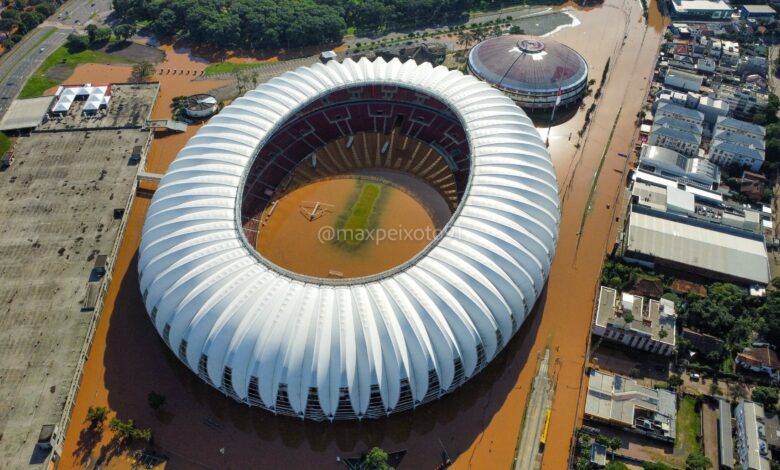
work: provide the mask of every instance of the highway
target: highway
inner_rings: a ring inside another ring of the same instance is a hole
[[[65,43],[67,36],[75,30],[80,30],[85,24],[102,22],[107,17],[111,10],[111,0],[71,0],[59,8],[55,14],[38,27],[27,34],[21,42],[17,44],[7,53],[0,57],[0,120],[5,113],[12,100],[16,98],[26,82],[49,54]]]

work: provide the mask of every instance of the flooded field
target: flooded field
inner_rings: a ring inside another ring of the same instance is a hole
[[[542,468],[553,470],[566,468],[573,428],[581,418],[581,394],[594,295],[602,259],[615,237],[615,197],[625,178],[626,162],[616,152],[630,152],[635,132],[634,118],[642,105],[659,42],[662,20],[655,13],[655,2],[650,3],[649,25],[644,21],[640,2],[608,0],[603,4],[580,11],[575,4],[567,5],[580,24],[557,30],[552,37],[578,50],[590,64],[592,77],[599,82],[606,62],[610,60],[609,77],[585,135],[576,137],[584,122],[582,111],[564,124],[550,128],[550,145],[562,192],[562,230],[549,281],[530,317],[507,347],[480,375],[452,394],[412,412],[380,420],[357,423],[317,424],[284,418],[236,404],[201,381],[168,350],[148,321],[138,288],[136,254],[148,199],[138,197],[130,215],[128,230],[120,252],[67,435],[60,468],[82,468],[100,461],[102,468],[131,468],[131,464],[108,430],[95,434],[84,425],[88,406],[107,406],[113,414],[154,430],[155,449],[169,458],[168,468],[305,468],[336,464],[336,458],[355,457],[377,444],[389,451],[407,450],[401,468],[434,468],[442,463],[444,453],[454,460],[454,468],[507,468],[513,460],[523,413],[538,355],[549,346],[557,383]],[[146,170],[162,173],[187,138],[184,134],[155,139]],[[165,97],[192,92],[188,81],[162,82]],[[164,410],[156,412],[147,405],[147,395],[153,390],[168,397]],[[157,111],[161,117],[168,110],[163,106]]]
[[[365,276],[380,273],[405,262],[421,251],[434,238],[436,231],[432,217],[418,200],[400,187],[375,180],[346,176],[315,182],[295,190],[281,198],[271,209],[267,209],[262,217],[263,225],[257,234],[257,251],[282,268],[301,274],[319,277],[344,278]],[[365,231],[346,227],[345,222],[364,183],[379,185],[381,193],[373,208],[374,220],[365,227]]]

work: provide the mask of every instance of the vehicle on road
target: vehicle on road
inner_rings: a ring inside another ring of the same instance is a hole
[[[701,377],[698,373],[694,373],[690,375],[690,380],[693,381],[699,381]]]
[[[39,52],[42,52],[40,53],[44,52],[45,48],[43,47],[42,46],[39,50]]]

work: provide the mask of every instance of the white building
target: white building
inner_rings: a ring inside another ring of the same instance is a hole
[[[651,145],[659,146],[673,150],[688,156],[696,156],[701,143],[703,130],[702,126],[683,121],[670,117],[665,116],[660,118],[655,119],[650,133],[648,137],[648,143]]]
[[[287,72],[232,102],[190,139],[162,178],[146,216],[138,256],[139,288],[151,322],[167,347],[197,376],[235,401],[283,415],[317,421],[370,419],[418,407],[457,389],[489,364],[518,332],[544,288],[559,236],[560,203],[555,168],[539,132],[511,99],[488,84],[442,66],[363,58],[359,62],[334,60]],[[248,203],[254,214],[270,201],[263,198],[312,153],[311,142],[323,142],[345,131],[380,133],[404,117],[387,111],[399,108],[421,111],[422,126],[408,118],[393,132],[416,133],[416,139],[431,141],[444,137],[438,130],[421,129],[434,122],[449,130],[447,146],[460,156],[457,169],[479,168],[464,174],[460,184],[469,183],[446,230],[422,252],[386,271],[362,279],[317,277],[282,269],[265,258],[248,240],[243,215]],[[283,143],[288,150],[272,165],[258,155],[276,156]],[[462,145],[476,149],[474,153],[460,154]]]
[[[765,130],[762,126],[732,118],[720,116],[717,120],[715,125],[708,155],[708,159],[719,166],[724,167],[735,164],[748,168],[752,171],[758,171],[764,162],[765,154],[765,145],[764,140]]]
[[[619,293],[614,289],[605,286],[601,286],[594,323],[592,330],[593,334],[614,342],[618,342],[635,349],[665,356],[670,356],[674,352],[676,332],[676,316],[673,302],[666,299],[657,300],[651,299],[646,303],[643,297],[623,292]]]
[[[766,438],[765,416],[763,407],[759,404],[751,401],[742,401],[736,407],[734,415],[736,423],[736,437],[737,457],[742,470],[770,470],[771,466],[770,461],[771,455]]]
[[[665,117],[667,117],[698,126],[702,126],[704,119],[704,115],[702,112],[676,104],[662,102],[657,106],[654,118],[657,121]]]
[[[629,378],[604,373],[591,368],[588,379],[588,388],[584,413],[586,419],[604,423],[666,442],[674,442],[676,435],[676,395],[668,390],[648,388]]]
[[[643,145],[640,154],[639,169],[686,184],[691,184],[708,190],[717,189],[720,182],[720,170],[718,166],[704,159],[685,156],[673,150],[651,145]]]
[[[731,16],[733,12],[730,6],[722,0],[673,0],[670,2],[671,10],[671,16],[676,19],[690,21],[700,21],[704,22],[714,20],[728,20]]]

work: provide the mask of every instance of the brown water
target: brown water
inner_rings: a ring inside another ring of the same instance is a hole
[[[342,177],[314,182],[295,190],[278,200],[272,211],[266,210],[262,218],[264,224],[259,231],[257,241],[258,251],[272,262],[285,269],[308,276],[342,278],[366,276],[383,272],[405,262],[421,251],[435,237],[435,227],[431,216],[417,200],[406,192],[395,186],[355,177]],[[378,216],[375,223],[362,236],[369,239],[354,247],[345,242],[351,233],[345,231],[339,232],[340,225],[339,218],[349,212],[351,204],[360,188],[360,182],[369,182],[381,185],[381,196],[376,206]],[[318,211],[310,221],[311,211],[319,202]]]
[[[608,0],[601,6],[572,12],[582,24],[559,31],[555,38],[581,51],[591,66],[591,77],[599,80],[605,59],[611,56],[611,75],[585,141],[578,150],[567,135],[582,125],[582,114],[551,132],[551,149],[563,192],[561,236],[547,286],[535,310],[506,350],[474,379],[453,394],[410,413],[365,423],[316,424],[281,418],[234,403],[204,383],[178,362],[149,324],[138,290],[135,257],[148,200],[138,199],[129,216],[130,221],[92,347],[67,436],[60,468],[81,468],[103,456],[104,468],[131,468],[125,457],[107,458],[118,448],[110,444],[111,432],[92,433],[82,424],[89,406],[108,406],[118,417],[134,419],[140,426],[154,428],[156,449],[170,457],[169,468],[309,468],[336,464],[336,457],[355,457],[376,444],[390,451],[407,450],[402,468],[433,468],[440,464],[443,449],[454,459],[454,468],[505,468],[511,465],[538,354],[548,347],[557,381],[543,468],[553,470],[566,468],[572,431],[582,417],[583,370],[598,276],[603,256],[614,239],[614,199],[624,180],[625,160],[616,155],[631,149],[635,132],[634,119],[641,106],[660,38],[658,28],[644,26],[639,2]],[[161,170],[166,168],[179,141],[162,151],[157,138],[149,162]],[[151,389],[168,396],[165,412],[154,413],[145,400]],[[603,154],[604,162],[590,208],[586,207],[593,180]],[[611,143],[607,145],[616,115],[622,109]]]

